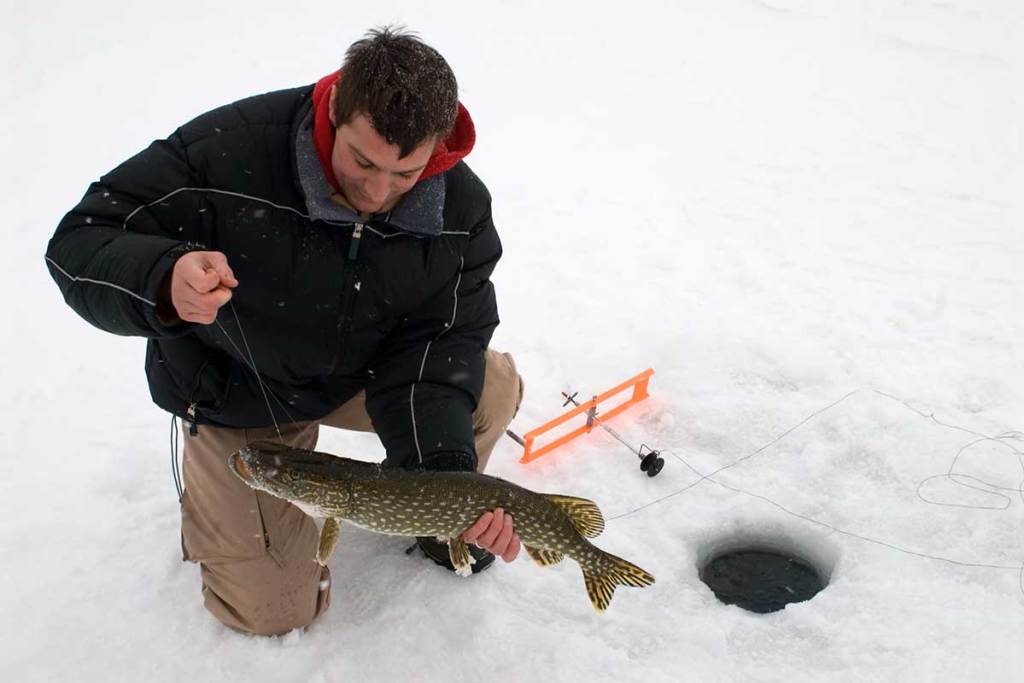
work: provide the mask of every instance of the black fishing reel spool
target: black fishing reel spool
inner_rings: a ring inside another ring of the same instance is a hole
[[[660,457],[660,451],[654,450],[644,444],[642,444],[639,450],[638,456],[641,460],[640,469],[650,477],[656,476],[660,473],[664,466],[664,459]],[[644,454],[646,448],[648,452]]]

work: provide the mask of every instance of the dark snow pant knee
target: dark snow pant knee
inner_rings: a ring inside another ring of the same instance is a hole
[[[185,558],[201,564],[202,592],[205,607],[223,624],[240,631],[263,635],[276,635],[309,625],[328,608],[331,596],[331,576],[327,567],[321,567],[315,560],[319,537],[318,524],[295,506],[262,492],[253,491],[230,472],[226,458],[250,441],[277,437],[274,428],[230,429],[201,425],[195,437],[186,433],[184,463],[185,490],[182,502],[182,545]],[[488,350],[484,389],[473,420],[479,468],[482,472],[492,451],[517,411],[522,399],[523,383],[509,354]],[[365,397],[362,393],[317,422],[281,426],[283,437],[301,448],[315,449],[320,424],[358,431],[374,431],[365,409]]]

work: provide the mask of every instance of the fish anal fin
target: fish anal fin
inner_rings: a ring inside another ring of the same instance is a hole
[[[554,565],[559,563],[563,558],[563,554],[559,552],[545,549],[532,547],[524,544],[525,549],[527,553],[536,564],[543,567]]]
[[[603,532],[605,525],[604,518],[596,503],[588,499],[554,494],[547,494],[547,498],[561,509],[568,516],[579,533],[587,538],[595,538]]]
[[[326,518],[321,529],[316,561],[322,566],[326,566],[330,557],[333,552],[338,540],[340,531],[340,526],[338,520],[333,518]]]
[[[462,576],[469,576],[472,572],[471,566],[474,561],[468,550],[466,543],[461,536],[448,539],[449,557],[455,569],[456,573]]]

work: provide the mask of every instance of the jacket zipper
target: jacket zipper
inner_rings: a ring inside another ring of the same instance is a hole
[[[341,338],[343,343],[351,328],[351,316],[357,294],[351,293],[353,273],[351,267],[346,269],[344,298]],[[208,364],[204,363],[196,374],[196,378],[186,411],[185,421],[188,426],[190,436],[196,436],[198,432],[198,424],[197,420],[198,404],[194,400],[195,393],[198,389],[202,374]],[[347,260],[352,264],[358,261],[358,257],[364,225],[363,223],[358,222],[354,224],[347,256]],[[338,364],[339,366],[344,354],[339,354]],[[356,283],[355,287],[358,292],[360,283]]]
[[[194,400],[201,383],[203,373],[210,362],[204,362],[201,366],[197,372],[196,372],[186,412],[185,421],[188,426],[190,436],[196,436],[198,432],[197,414],[198,410],[198,403]]]
[[[342,310],[342,316],[339,343],[343,345],[339,352],[335,366],[337,370],[342,364],[347,346],[347,337],[351,328],[351,319],[357,294],[361,286],[361,282],[353,282],[355,275],[355,268],[358,258],[364,224],[358,222],[354,224],[347,256],[348,265],[344,281],[344,294]]]
[[[193,402],[188,405],[186,413],[185,421],[188,426],[190,436],[196,436],[198,433],[198,428],[196,418],[197,403]]]
[[[361,241],[362,232],[364,228],[364,224],[360,223],[355,223],[354,226],[348,254],[348,261],[354,261],[357,259],[359,248]]]

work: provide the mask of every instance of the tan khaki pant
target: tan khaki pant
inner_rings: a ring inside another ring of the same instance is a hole
[[[268,494],[252,490],[229,471],[226,458],[250,441],[276,437],[275,428],[233,429],[201,425],[195,437],[186,432],[184,454],[184,495],[182,501],[182,545],[185,559],[201,563],[203,605],[225,625],[246,632],[273,636],[308,625],[328,608],[330,601],[331,573],[315,561],[319,532],[316,523],[296,507]],[[510,354],[487,350],[484,389],[473,419],[479,468],[482,472],[494,447],[520,406],[523,385]],[[374,431],[365,407],[365,393],[361,393],[319,421],[279,426],[286,441],[302,448],[315,449],[320,424],[343,429],[370,432]]]

